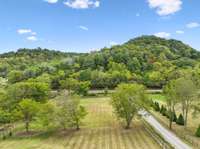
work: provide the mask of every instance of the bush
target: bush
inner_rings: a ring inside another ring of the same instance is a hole
[[[164,106],[162,104],[160,111],[161,115],[164,109]]]
[[[178,121],[177,120],[177,117],[175,112],[166,111],[165,114],[166,112],[166,116],[169,120],[170,119],[174,122]]]
[[[198,126],[196,133],[194,134],[198,137],[200,137],[200,124],[199,127]]]
[[[165,111],[165,115],[169,120],[171,116],[171,112],[167,110]]]
[[[160,106],[158,102],[155,102],[154,105],[154,110],[156,111],[160,111]]]
[[[180,114],[176,122],[178,125],[184,125],[184,119],[182,114]]]
[[[163,105],[162,113],[160,113],[164,116],[167,116],[167,110]]]
[[[177,117],[175,112],[173,112],[173,122],[176,122],[177,121]]]

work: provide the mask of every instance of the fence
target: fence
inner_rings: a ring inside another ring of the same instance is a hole
[[[151,137],[164,149],[173,149],[173,147],[167,142],[162,138],[163,137],[159,135],[154,129],[155,128],[153,128],[144,120],[143,119],[144,127],[144,128]]]
[[[175,129],[173,129],[173,131],[176,135],[189,144],[194,148],[196,149],[200,149],[200,142],[198,138],[198,140],[193,137],[194,136],[188,135],[186,134],[188,133],[185,133],[178,131]],[[167,128],[168,128],[168,126],[165,122],[165,121],[161,119],[153,113],[151,112],[152,115],[163,125]],[[187,131],[186,129],[185,131]]]

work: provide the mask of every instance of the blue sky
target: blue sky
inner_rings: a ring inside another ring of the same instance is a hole
[[[184,42],[199,50],[200,50],[200,15],[199,11],[200,7],[200,0],[99,0],[19,0],[1,0],[0,9],[0,53],[15,50],[19,48],[32,48],[39,47],[65,51],[68,52],[87,52],[116,44],[121,44],[132,38],[143,35],[154,35],[166,38],[175,38]]]

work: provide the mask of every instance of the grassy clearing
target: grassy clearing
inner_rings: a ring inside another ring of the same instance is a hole
[[[178,136],[182,138],[188,142],[192,145],[193,145],[193,148],[195,148],[199,149],[200,147],[200,138],[197,138],[195,135],[196,130],[200,123],[200,120],[199,115],[196,117],[193,116],[192,111],[190,111],[188,119],[188,125],[186,130],[183,126],[178,125],[175,123],[173,123],[173,130]],[[160,113],[153,111],[152,111],[154,115],[161,123],[167,127],[168,127],[169,123],[169,121],[166,117],[161,115]],[[154,100],[152,101],[156,101],[160,103],[161,104],[166,104],[164,95],[158,94],[154,94],[149,96]],[[176,107],[177,117],[181,112],[181,105],[177,105]]]
[[[3,149],[63,149],[121,149],[128,149],[132,148],[137,149],[160,149],[159,145],[153,140],[145,130],[143,124],[140,120],[134,120],[131,130],[126,130],[121,127],[116,119],[112,113],[112,109],[109,103],[109,98],[105,97],[101,97],[97,98],[83,98],[80,103],[87,108],[88,112],[87,116],[83,122],[83,128],[79,131],[70,130],[66,131],[58,131],[54,132],[54,131],[34,137],[26,138],[28,137],[13,138],[0,142],[0,148]]]
[[[149,94],[149,97],[151,100],[163,103],[165,102],[165,96],[161,94]]]

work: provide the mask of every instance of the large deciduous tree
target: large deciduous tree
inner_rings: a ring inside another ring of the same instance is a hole
[[[143,110],[142,109],[147,107],[146,104],[148,103],[147,98],[145,91],[145,89],[143,85],[135,84],[121,84],[116,88],[116,92],[113,95],[111,101],[111,103],[113,107],[117,117],[121,119],[125,120],[127,129],[130,128],[130,127],[132,120],[139,110]]]
[[[164,88],[164,93],[166,96],[166,102],[168,107],[169,117],[169,128],[172,129],[172,124],[174,120],[175,112],[175,105],[176,105],[178,101],[177,101],[176,86],[175,81],[173,80],[169,82],[168,83]]]
[[[198,100],[197,96],[198,98],[198,89],[197,87],[192,80],[188,78],[183,77],[178,79],[177,78],[175,88],[177,96],[177,98],[181,104],[182,106],[182,112],[185,122],[184,121],[185,127],[187,127],[187,123],[189,110],[193,107],[193,103]]]
[[[80,105],[80,101],[79,97],[74,95],[75,96],[71,96],[63,97],[60,99],[62,100],[58,102],[58,107],[56,117],[58,123],[65,129],[67,126],[72,127],[76,127],[77,130],[81,129],[80,128],[81,120],[85,117],[87,113],[84,107]]]

